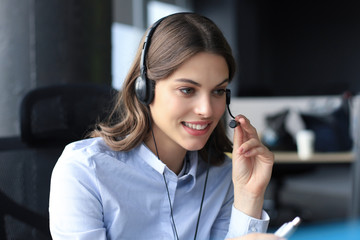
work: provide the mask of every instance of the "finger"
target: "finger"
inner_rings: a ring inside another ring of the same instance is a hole
[[[250,138],[254,138],[258,139],[259,138],[257,132],[256,128],[251,124],[249,119],[242,115],[237,115],[235,119],[239,122],[243,130],[247,135]]]
[[[239,148],[245,141],[245,133],[243,128],[240,124],[234,129],[233,144],[233,148],[235,149],[239,149]],[[237,122],[239,121],[237,120],[236,120]]]
[[[239,148],[238,152],[239,154],[243,154],[247,152],[253,148],[262,147],[262,145],[260,141],[254,138],[251,138],[251,139],[243,143]]]
[[[265,148],[267,147],[260,146],[259,147],[255,147],[243,153],[244,156],[248,158],[251,157],[259,156],[265,159],[272,159],[273,157],[272,158],[273,153],[272,153]]]

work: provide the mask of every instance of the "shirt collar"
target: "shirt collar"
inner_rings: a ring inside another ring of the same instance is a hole
[[[163,162],[159,160],[157,156],[156,156],[144,143],[139,146],[139,149],[138,153],[140,158],[154,169],[161,174],[163,174],[166,167],[166,166]]]
[[[189,169],[189,159],[188,161],[187,155],[186,155],[183,165],[183,166],[179,174],[178,175],[179,178],[183,176],[188,173]]]
[[[161,174],[163,174],[165,170],[166,166],[143,142],[139,147],[139,151],[138,153],[140,158],[154,169]],[[180,174],[179,173],[179,178],[183,177],[190,176],[195,180],[196,179],[196,175],[198,163],[198,152],[196,151],[189,151],[186,155],[184,164]]]
[[[198,165],[198,152],[196,151],[192,151],[187,153],[185,163],[186,161],[185,167],[184,165],[185,171],[183,176],[179,175],[179,180],[185,184],[184,186],[186,186],[186,192],[188,192],[192,189],[193,189],[196,183],[196,176]]]
[[[196,151],[192,151],[187,153],[187,157],[189,161],[188,171],[188,175],[190,175],[195,179],[196,179],[196,175],[198,164],[198,152]]]

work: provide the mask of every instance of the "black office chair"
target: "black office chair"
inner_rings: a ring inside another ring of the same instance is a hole
[[[20,112],[21,122],[21,137],[17,139],[12,138],[6,139],[0,139],[0,143],[8,142],[8,149],[0,148],[0,240],[13,239],[41,240],[51,239],[49,228],[48,208],[50,181],[52,170],[65,145],[71,142],[84,138],[98,120],[103,119],[111,106],[113,97],[116,91],[109,86],[93,84],[64,84],[33,89],[23,99]]]

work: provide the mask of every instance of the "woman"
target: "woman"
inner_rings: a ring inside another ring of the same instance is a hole
[[[225,133],[225,126],[222,120],[225,110],[227,87],[234,74],[235,65],[231,50],[221,32],[211,20],[193,13],[177,13],[161,19],[148,31],[141,44],[113,111],[106,123],[101,123],[92,134],[92,138],[73,143],[67,146],[54,169],[52,177],[50,199],[50,229],[54,239],[221,239],[229,238],[244,239],[278,239],[275,235],[250,232],[265,232],[269,221],[267,214],[262,211],[265,189],[270,179],[274,155],[260,142],[255,129],[245,117],[240,115],[235,118],[238,124],[234,131],[233,148]],[[224,152],[232,152],[233,160],[227,158]]]

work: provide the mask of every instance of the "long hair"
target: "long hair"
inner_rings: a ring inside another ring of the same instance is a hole
[[[205,52],[216,54],[222,56],[226,60],[229,70],[229,81],[233,78],[235,70],[235,62],[229,45],[219,28],[209,19],[194,13],[178,13],[166,17],[157,27],[151,39],[151,43],[148,50],[146,62],[148,79],[149,78],[155,81],[163,79],[169,76],[181,66],[186,61],[198,53]],[[118,94],[116,102],[110,115],[107,121],[99,124],[95,130],[91,134],[92,137],[99,136],[115,151],[128,151],[139,145],[150,136],[150,115],[148,107],[142,104],[137,98],[135,92],[135,80],[140,74],[140,60],[145,34],[139,47],[133,63],[125,79],[122,90]],[[219,164],[223,162],[224,158],[223,152],[227,151],[231,151],[232,147],[231,141],[227,138],[224,121],[219,121],[210,138],[212,142],[210,147],[216,151],[211,151],[211,164]],[[200,152],[200,154],[203,159],[207,157],[210,140]]]

